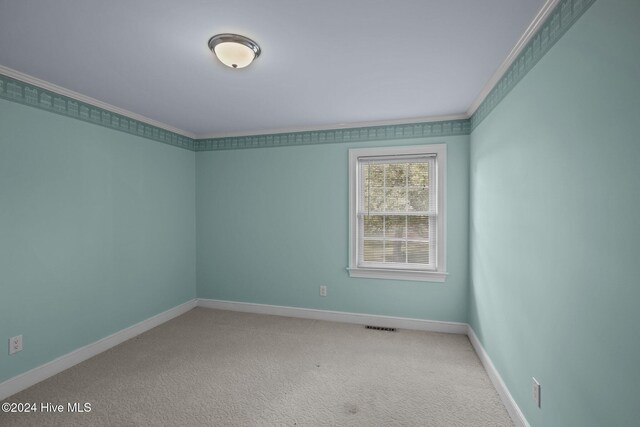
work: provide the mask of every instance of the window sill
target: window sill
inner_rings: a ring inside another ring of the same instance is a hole
[[[365,278],[390,279],[399,280],[419,281],[428,282],[445,282],[448,273],[443,272],[431,271],[407,270],[371,268],[365,268],[357,267],[355,268],[347,268],[350,277]]]

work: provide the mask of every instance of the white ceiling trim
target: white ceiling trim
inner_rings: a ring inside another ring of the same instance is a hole
[[[151,119],[141,115],[112,105],[73,91],[46,81],[37,78],[13,69],[0,65],[0,74],[2,74],[15,79],[47,90],[94,106],[147,124],[159,128],[193,139],[196,137],[193,133],[173,127],[164,123]]]
[[[541,9],[502,63],[487,82],[467,111],[457,114],[441,116],[427,116],[402,119],[367,121],[347,123],[331,124],[320,126],[307,126],[286,128],[264,129],[248,132],[238,132],[197,134],[177,128],[130,111],[109,104],[96,99],[37,78],[13,69],[0,65],[0,73],[10,77],[106,110],[195,140],[262,135],[314,131],[361,128],[365,127],[395,125],[469,119],[475,112],[509,68],[561,0],[547,0]]]
[[[467,117],[471,117],[482,103],[519,55],[531,39],[537,32],[560,1],[561,0],[547,0],[524,33],[512,49],[506,58],[483,87],[479,94],[473,102],[466,112]]]
[[[298,127],[260,130],[248,132],[217,133],[197,135],[195,139],[210,139],[264,135],[270,135],[286,133],[307,132],[313,131],[334,130],[382,126],[399,125],[459,120],[464,120],[469,119],[468,115],[463,113],[451,115],[434,116],[405,119],[366,121],[349,123],[333,124],[318,126]]]

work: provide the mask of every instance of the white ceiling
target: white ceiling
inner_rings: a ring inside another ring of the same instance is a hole
[[[251,0],[55,0],[0,0],[0,64],[199,136],[267,132],[277,130],[337,126],[356,122],[406,120],[464,113],[505,58],[544,4],[544,0]],[[262,55],[249,67],[240,71],[226,68],[214,59],[206,44],[211,35],[232,31],[255,39],[262,47]]]

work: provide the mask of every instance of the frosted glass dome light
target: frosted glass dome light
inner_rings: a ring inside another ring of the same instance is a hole
[[[208,45],[210,49],[222,63],[232,68],[243,68],[251,64],[255,58],[259,56],[261,51],[260,47],[252,40],[240,35],[232,34],[219,34],[214,36],[209,40]]]

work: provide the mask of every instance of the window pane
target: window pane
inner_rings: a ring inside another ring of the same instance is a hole
[[[384,164],[364,164],[363,175],[365,188],[372,187],[380,187],[384,186]]]
[[[384,235],[384,216],[364,216],[364,238],[375,237],[382,238]]]
[[[429,264],[429,244],[421,242],[407,242],[407,257],[408,263]]]
[[[406,263],[406,241],[385,241],[385,262],[390,263],[390,262],[397,263]]]
[[[406,238],[406,216],[389,216],[385,218],[385,238]]]
[[[364,240],[363,245],[363,261],[368,262],[384,262],[384,246],[383,241],[377,240]]]
[[[407,175],[406,176],[407,168],[407,163],[401,163],[397,164],[385,164],[386,174],[386,187],[405,187],[406,183]]]
[[[408,219],[407,235],[408,239],[419,239],[424,240],[428,239],[429,227],[429,217],[425,216],[409,216]]]
[[[379,187],[374,187],[376,188],[371,188],[368,192],[365,188],[364,195],[364,205],[361,209],[365,212],[382,212],[384,209],[384,198],[385,194],[383,189]]]
[[[407,206],[407,198],[406,187],[401,187],[397,188],[386,188],[386,210],[393,212],[406,212]]]
[[[428,189],[417,189],[413,188],[409,189],[408,204],[408,211],[427,211],[429,207],[428,204]]]
[[[409,166],[409,187],[425,187],[428,183],[428,163],[410,163]]]

